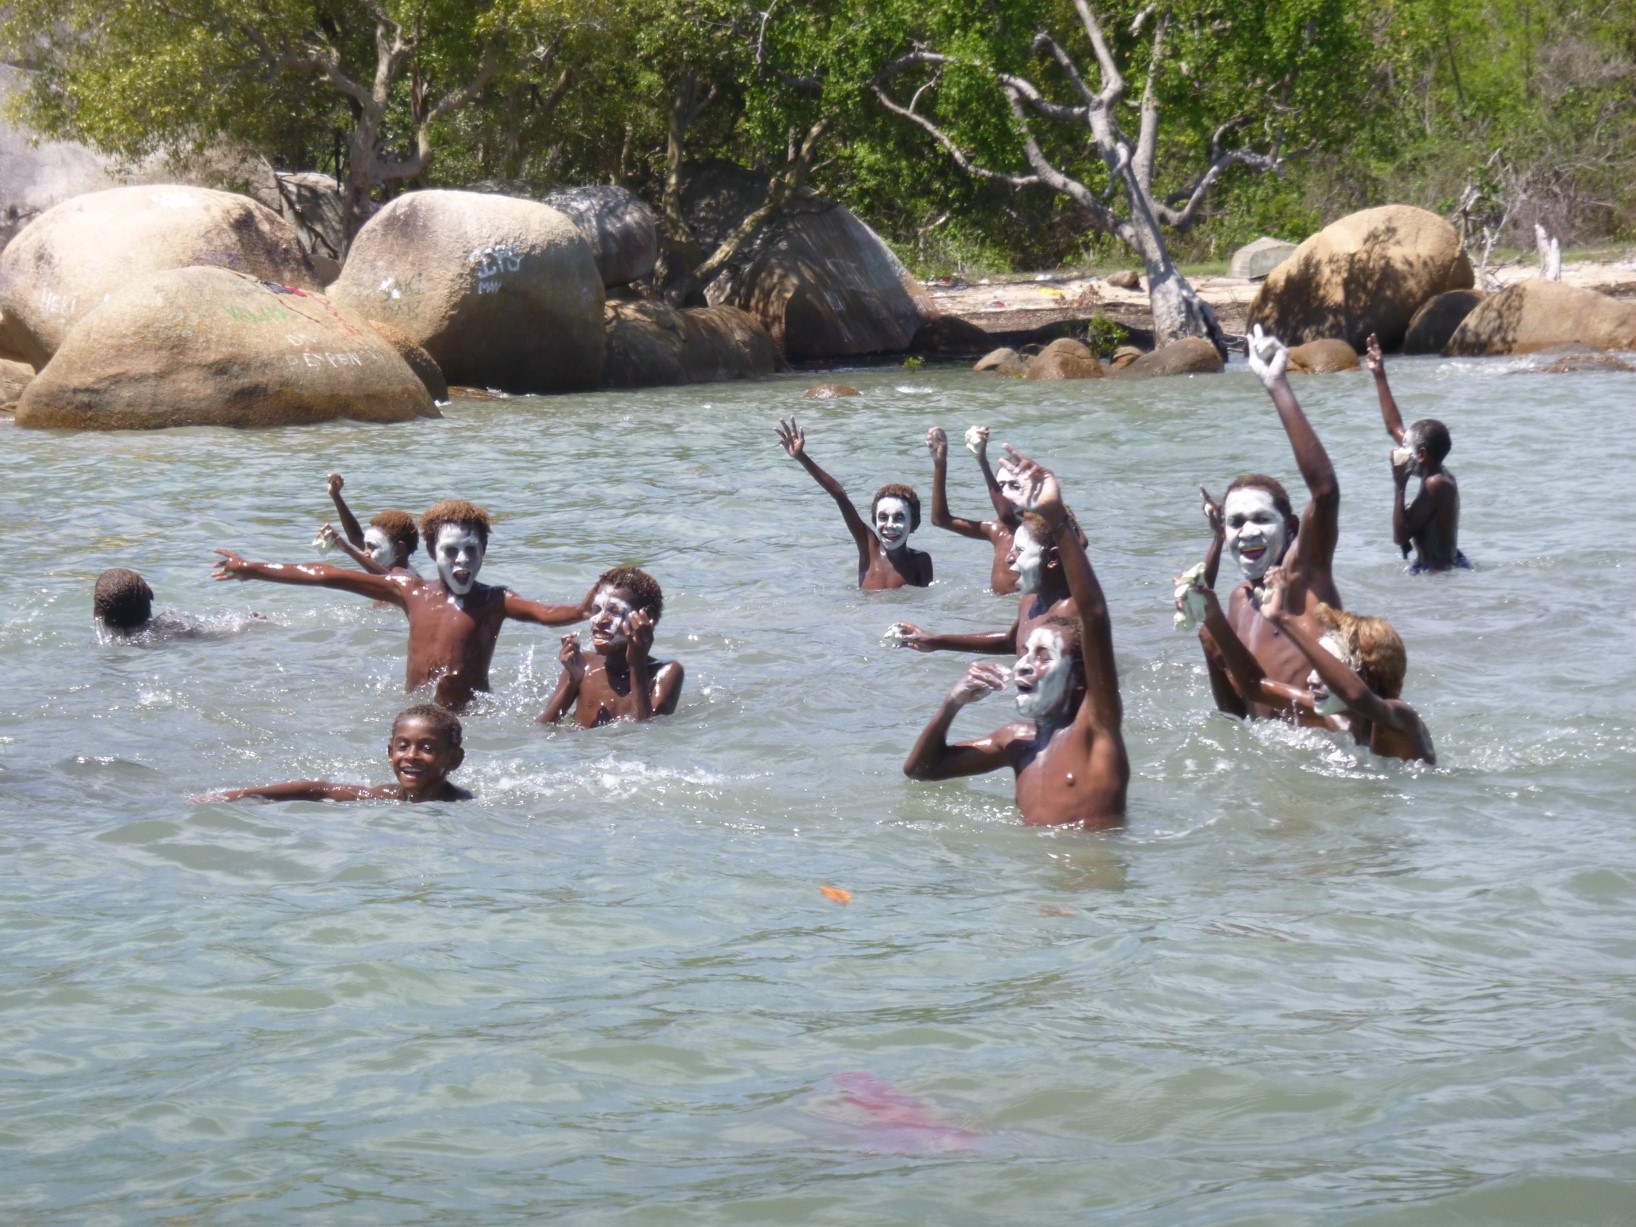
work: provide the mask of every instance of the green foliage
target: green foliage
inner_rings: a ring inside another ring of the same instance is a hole
[[[1130,335],[1128,329],[1103,314],[1098,313],[1089,321],[1081,340],[1100,357],[1109,357],[1120,346],[1128,343]]]

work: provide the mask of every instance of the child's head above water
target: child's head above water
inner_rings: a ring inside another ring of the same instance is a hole
[[[606,655],[615,650],[625,648],[629,639],[629,617],[634,612],[642,612],[655,626],[663,614],[663,595],[659,583],[646,572],[634,567],[614,567],[599,576],[593,591],[590,612],[590,627],[592,646],[599,654]]]
[[[395,718],[388,744],[388,755],[397,784],[407,799],[424,799],[445,788],[448,775],[460,765],[464,758],[462,725],[456,716],[437,704],[419,704],[406,709]]]
[[[436,563],[445,586],[458,597],[471,591],[482,563],[491,527],[489,513],[467,500],[443,500],[430,507],[421,518],[420,531],[427,550]]]
[[[96,581],[94,593],[94,617],[109,629],[128,633],[141,629],[149,622],[152,612],[153,592],[142,576],[135,571],[123,568],[112,568],[101,574]]]
[[[920,499],[912,487],[899,483],[890,483],[883,486],[874,494],[871,505],[871,524],[882,544],[888,549],[895,549],[905,544],[910,533],[918,529],[920,522]]]
[[[1248,579],[1259,580],[1269,567],[1279,564],[1300,527],[1286,490],[1277,480],[1263,474],[1251,473],[1239,476],[1228,486],[1221,505],[1224,531],[1224,546]]]
[[[380,564],[387,567],[406,564],[419,547],[420,537],[413,517],[400,509],[382,510],[373,516],[365,533],[365,547]]]
[[[642,610],[656,623],[661,618],[663,607],[663,596],[661,586],[650,574],[636,567],[621,566],[608,569],[599,576],[595,586],[597,590],[607,589],[620,592],[627,600],[633,609]]]
[[[1404,432],[1403,444],[1410,451],[1416,453],[1421,449],[1425,450],[1432,465],[1439,466],[1451,450],[1452,442],[1447,426],[1437,419],[1421,419],[1408,426]]]

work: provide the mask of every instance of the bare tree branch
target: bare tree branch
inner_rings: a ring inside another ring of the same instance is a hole
[[[1159,117],[1156,82],[1163,55],[1164,42],[1171,20],[1170,10],[1164,10],[1155,27],[1147,77],[1144,85],[1137,147],[1133,156],[1133,169],[1138,183],[1144,191],[1151,192]]]
[[[1008,184],[1013,187],[1031,186],[1042,182],[1037,175],[1020,176],[992,170],[979,164],[933,121],[911,106],[906,107],[899,103],[886,91],[885,83],[910,66],[924,64],[940,66],[959,62],[952,57],[929,51],[913,51],[889,63],[878,72],[870,87],[873,94],[887,111],[911,122],[925,131],[947,152],[961,170],[976,177]],[[924,92],[924,86],[913,95],[916,105]]]

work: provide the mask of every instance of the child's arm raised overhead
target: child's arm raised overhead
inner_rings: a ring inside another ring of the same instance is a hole
[[[1338,537],[1340,493],[1334,467],[1291,390],[1286,374],[1288,350],[1278,339],[1264,335],[1257,324],[1248,340],[1249,365],[1269,393],[1279,415],[1311,499],[1301,515],[1300,529],[1284,560],[1286,568],[1298,564],[1329,576]]]
[[[355,547],[360,549],[366,544],[363,529],[340,493],[344,485],[344,479],[340,473],[329,473],[326,478],[327,489],[335,507],[347,540]]]
[[[1383,356],[1376,333],[1371,333],[1367,339],[1364,357],[1364,364],[1374,377],[1380,409],[1385,427],[1389,435],[1399,444],[1403,444],[1405,429],[1399,409],[1390,390],[1385,372]]]
[[[1004,493],[990,465],[986,451],[990,428],[986,425],[977,425],[967,429],[966,446],[974,453],[983,475],[988,493],[997,518],[1014,530],[1020,522],[1020,517],[1016,509]]]
[[[780,420],[776,428],[781,444],[788,455],[799,462],[813,478],[837,503],[847,528],[856,543],[859,553],[860,574],[867,570],[871,562],[875,539],[873,532],[859,515],[841,484],[818,465],[805,452],[804,432],[793,416],[788,420]]]
[[[292,585],[321,586],[346,591],[404,607],[408,586],[421,582],[408,575],[378,575],[346,569],[323,563],[280,564],[246,560],[230,550],[216,549],[215,553],[221,556],[212,574],[216,580],[261,580]]]
[[[948,439],[945,431],[940,427],[933,426],[927,433],[926,443],[933,460],[933,475],[931,521],[933,525],[970,538],[986,539],[981,523],[961,518],[953,517],[949,510],[946,492]]]

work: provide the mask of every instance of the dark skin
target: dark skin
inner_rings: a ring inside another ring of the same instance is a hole
[[[464,595],[457,595],[448,585],[443,572],[446,560],[440,557],[438,578],[429,581],[399,570],[380,576],[321,563],[277,564],[245,560],[230,550],[215,550],[221,556],[214,573],[216,580],[263,580],[277,583],[326,587],[353,593],[402,608],[410,620],[405,689],[411,691],[435,681],[437,702],[455,712],[463,708],[477,691],[490,690],[489,670],[500,627],[507,618],[550,626],[568,625],[586,618],[589,598],[577,604],[548,604],[527,600],[506,589],[474,582]],[[480,551],[470,570],[473,575],[481,562]]]
[[[942,427],[933,427],[928,431],[927,442],[934,464],[931,512],[931,524],[969,538],[988,540],[994,549],[990,585],[994,593],[1003,595],[1017,592],[1017,578],[1008,561],[1014,532],[1020,520],[1016,510],[1004,496],[987,459],[986,450],[988,427],[980,426],[973,429],[979,443],[975,451],[996,515],[996,519],[975,521],[953,516],[949,509],[946,495],[948,439]]]
[[[216,791],[191,798],[195,802],[227,801],[248,798],[319,801],[389,800],[410,802],[471,800],[472,794],[449,781],[447,776],[463,762],[464,750],[453,742],[449,732],[423,717],[405,716],[396,721],[387,748],[396,781],[391,784],[376,786],[337,784],[320,780],[302,780],[269,785]]]
[[[1053,474],[1009,448],[1028,505],[1047,520],[1077,613],[1079,643],[1086,663],[1082,675],[1060,641],[1046,642],[1054,627],[1031,636],[1012,673],[1020,693],[1047,693],[1053,682],[1065,692],[1039,719],[1012,721],[982,739],[949,744],[946,736],[959,709],[1005,686],[1004,670],[993,662],[976,662],[947,696],[910,751],[903,769],[911,778],[929,780],[956,778],[1009,767],[1016,773],[1016,801],[1026,823],[1033,825],[1079,825],[1087,829],[1103,829],[1123,823],[1130,770],[1122,735],[1122,709],[1112,648],[1111,625],[1101,587],[1065,511]]]
[[[583,728],[599,727],[617,720],[645,721],[656,715],[669,715],[676,709],[683,681],[683,668],[679,662],[654,660],[651,656],[655,622],[648,610],[634,608],[635,595],[626,589],[604,585],[592,598],[590,629],[595,656],[589,661],[584,658],[577,633],[564,634],[558,658],[564,668],[547,708],[538,719],[538,723],[557,723],[572,707],[575,724]]]
[[[841,484],[813,461],[805,452],[804,432],[793,417],[778,422],[776,432],[786,453],[801,464],[813,478],[837,503],[845,523],[857,546],[859,559],[858,584],[863,590],[886,590],[909,586],[929,587],[933,578],[932,561],[929,554],[907,546],[908,524],[889,521],[885,499],[875,510],[876,530],[872,530],[858,513]],[[890,549],[876,531],[896,535],[900,543]]]
[[[1272,562],[1283,567],[1287,584],[1286,610],[1316,639],[1324,630],[1308,610],[1311,597],[1342,609],[1332,570],[1337,539],[1340,493],[1333,465],[1293,394],[1285,374],[1288,350],[1274,339],[1259,336],[1259,326],[1250,341],[1250,365],[1268,390],[1285,430],[1310,497],[1301,514],[1297,534],[1283,546]],[[1254,596],[1255,582],[1247,578],[1231,592],[1226,619],[1238,638],[1258,660],[1266,677],[1298,686],[1311,668],[1305,657],[1282,630],[1263,617]],[[1208,624],[1198,631],[1205,650],[1212,691],[1219,709],[1239,716],[1270,717],[1275,711],[1255,694],[1240,693],[1222,668],[1220,647],[1211,643]],[[1223,505],[1223,533],[1230,536],[1241,531],[1230,495]]]
[[[1222,663],[1242,692],[1259,694],[1262,701],[1303,721],[1350,733],[1355,744],[1366,746],[1377,756],[1436,763],[1431,736],[1415,709],[1400,699],[1382,697],[1371,690],[1360,675],[1332,653],[1283,608],[1288,586],[1281,568],[1271,568],[1266,575],[1261,615],[1278,625],[1309,661],[1309,674],[1316,672],[1319,685],[1294,686],[1265,677],[1256,659],[1228,628],[1214,593],[1205,588],[1206,620],[1222,650]],[[1321,715],[1316,709],[1332,694],[1346,703],[1344,714]]]
[[[1413,455],[1404,461],[1394,456],[1390,463],[1395,487],[1392,520],[1393,538],[1406,558],[1413,547],[1420,569],[1430,571],[1448,570],[1457,566],[1458,550],[1459,495],[1455,478],[1423,447],[1413,443],[1388,384],[1383,357],[1376,334],[1369,335],[1363,363],[1373,373],[1384,426],[1400,449],[1411,448]],[[1406,487],[1411,476],[1419,476],[1421,485],[1412,502],[1406,502]]]

